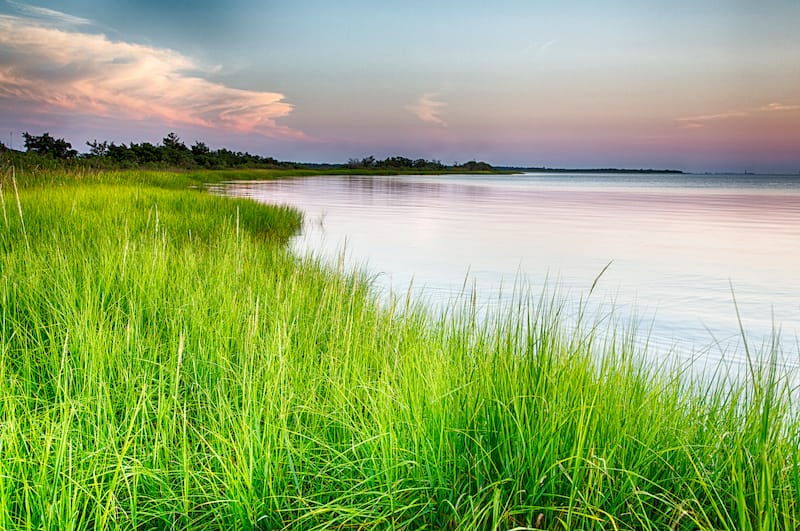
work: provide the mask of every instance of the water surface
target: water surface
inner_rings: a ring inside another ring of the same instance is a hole
[[[775,328],[781,330],[781,348],[791,364],[796,364],[800,319],[800,178],[773,176],[608,174],[530,174],[507,176],[477,176],[473,175],[365,177],[324,176],[226,185],[224,193],[295,206],[305,213],[304,232],[293,243],[300,252],[313,252],[336,260],[344,250],[350,264],[366,265],[380,289],[405,292],[413,281],[413,292],[433,306],[461,295],[466,280],[480,304],[490,308],[502,293],[507,299],[516,287],[527,285],[535,297],[538,291],[557,288],[571,302],[588,300],[595,314],[611,311],[634,321],[652,351],[672,355],[743,360],[737,306],[750,343],[757,348],[769,342]],[[589,288],[610,262],[590,297]]]

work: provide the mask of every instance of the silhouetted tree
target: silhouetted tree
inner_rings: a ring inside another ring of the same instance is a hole
[[[210,149],[208,147],[205,143],[200,141],[196,141],[194,145],[191,148],[192,153],[195,155],[206,155],[210,153]]]
[[[109,145],[108,141],[98,142],[96,139],[92,142],[85,142],[90,149],[89,156],[101,157],[107,155],[109,151]]]
[[[133,155],[134,160],[139,164],[151,164],[158,163],[162,161],[161,151],[159,147],[147,142],[143,142],[140,144],[131,143],[129,148]]]
[[[460,165],[454,165],[454,167],[458,169],[462,169],[466,171],[475,172],[491,172],[494,168],[490,164],[480,161],[471,160]]]
[[[176,133],[170,132],[162,141],[163,146],[168,149],[173,149],[177,151],[182,151],[187,149],[185,145],[177,135]]]
[[[213,167],[213,161],[210,156],[211,151],[205,143],[197,140],[190,150],[194,161],[197,165],[205,167]]]
[[[26,131],[23,135],[25,148],[29,152],[33,152],[42,155],[64,160],[73,158],[77,156],[78,152],[72,148],[71,144],[62,138],[56,139],[46,132],[39,136],[32,135]]]
[[[174,132],[170,132],[162,141],[161,152],[161,159],[168,164],[178,166],[187,166],[191,164],[192,160],[191,153],[189,149]]]
[[[124,143],[119,145],[118,146],[113,142],[107,147],[107,157],[116,163],[123,165],[134,164],[138,163],[132,150],[127,147]]]

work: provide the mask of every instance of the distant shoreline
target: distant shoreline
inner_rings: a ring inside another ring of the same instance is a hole
[[[687,173],[681,170],[669,169],[631,169],[609,168],[559,168],[537,167],[496,166],[494,168],[501,171],[510,171],[532,173],[536,172],[543,173],[580,173],[584,174],[588,173],[592,174],[607,173],[640,174],[682,174]]]

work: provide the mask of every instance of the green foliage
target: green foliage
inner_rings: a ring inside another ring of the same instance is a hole
[[[73,158],[77,156],[78,152],[72,148],[71,144],[63,139],[58,139],[54,138],[45,132],[40,136],[35,136],[25,131],[23,134],[25,148],[28,152],[32,152],[42,156],[65,160]]]
[[[414,172],[421,172],[425,173],[434,172],[440,173],[455,172],[482,173],[492,173],[496,172],[495,168],[485,162],[470,161],[463,164],[455,163],[451,166],[447,166],[438,160],[415,159],[415,160],[400,156],[389,157],[383,160],[376,160],[373,155],[362,159],[350,159],[347,164],[347,168],[357,170],[365,170],[382,172],[387,171]]]
[[[224,148],[217,150],[211,150],[203,143],[198,141],[191,148],[187,147],[175,133],[171,132],[162,141],[161,145],[154,145],[146,142],[139,144],[134,143],[117,145],[113,143],[105,145],[103,150],[99,150],[99,154],[95,156],[106,162],[118,167],[159,167],[191,169],[196,168],[221,168],[258,167],[265,168],[276,167],[280,165],[274,158],[257,156],[247,153],[233,152]],[[92,149],[92,154],[96,151],[93,144],[89,144]]]
[[[597,323],[566,332],[559,321],[559,297],[512,301],[486,321],[478,320],[475,306],[453,307],[442,318],[398,301],[380,305],[365,278],[292,256],[281,244],[300,225],[298,212],[182,189],[202,177],[164,172],[48,173],[6,171],[0,185],[0,529],[651,529],[794,530],[800,520],[799,421],[791,402],[791,375],[780,374],[770,359],[754,360],[750,380],[710,387],[680,367],[650,371],[627,334],[602,334]]]
[[[79,155],[64,139],[54,139],[47,132],[38,138],[25,133],[29,156],[24,158],[20,154],[0,147],[2,158],[18,166],[69,169],[75,168],[104,170],[119,169],[244,170],[264,169],[288,171],[295,170],[314,170],[324,173],[340,173],[344,170],[355,173],[381,173],[385,174],[404,173],[489,172],[496,172],[488,163],[471,161],[462,165],[446,166],[437,160],[411,159],[399,156],[389,157],[383,160],[377,160],[372,156],[361,159],[350,159],[346,165],[332,164],[299,164],[279,161],[274,158],[233,151],[223,148],[212,150],[204,142],[198,141],[188,148],[176,133],[170,132],[157,146],[148,142],[124,144],[95,140],[85,142],[90,152]]]
[[[91,142],[87,141],[86,143],[90,149],[89,156],[94,157],[102,157],[108,154],[109,150],[109,144],[107,141],[99,142],[95,140]]]
[[[462,170],[466,172],[473,172],[471,173],[480,172],[490,172],[495,171],[493,167],[487,163],[472,160],[465,163],[459,165],[457,164],[453,166],[455,170],[456,169]]]
[[[374,156],[370,156],[360,160],[351,158],[348,162],[347,167],[352,169],[395,170],[435,171],[443,172],[447,170],[447,167],[437,160],[431,160],[419,159],[413,160],[405,157],[397,156],[389,157],[383,160],[376,160]]]

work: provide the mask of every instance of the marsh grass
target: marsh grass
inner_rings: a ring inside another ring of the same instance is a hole
[[[681,368],[650,370],[627,331],[600,330],[592,324],[566,331],[558,297],[520,298],[484,320],[470,301],[441,319],[403,299],[382,305],[364,275],[345,273],[315,261],[293,258],[282,244],[300,226],[297,212],[188,190],[185,174],[137,173],[38,177],[22,174],[16,194],[5,173],[1,185],[0,259],[0,529],[796,529],[800,513],[799,424],[790,400],[789,376],[778,372],[771,353],[754,355],[749,381],[708,388]]]

